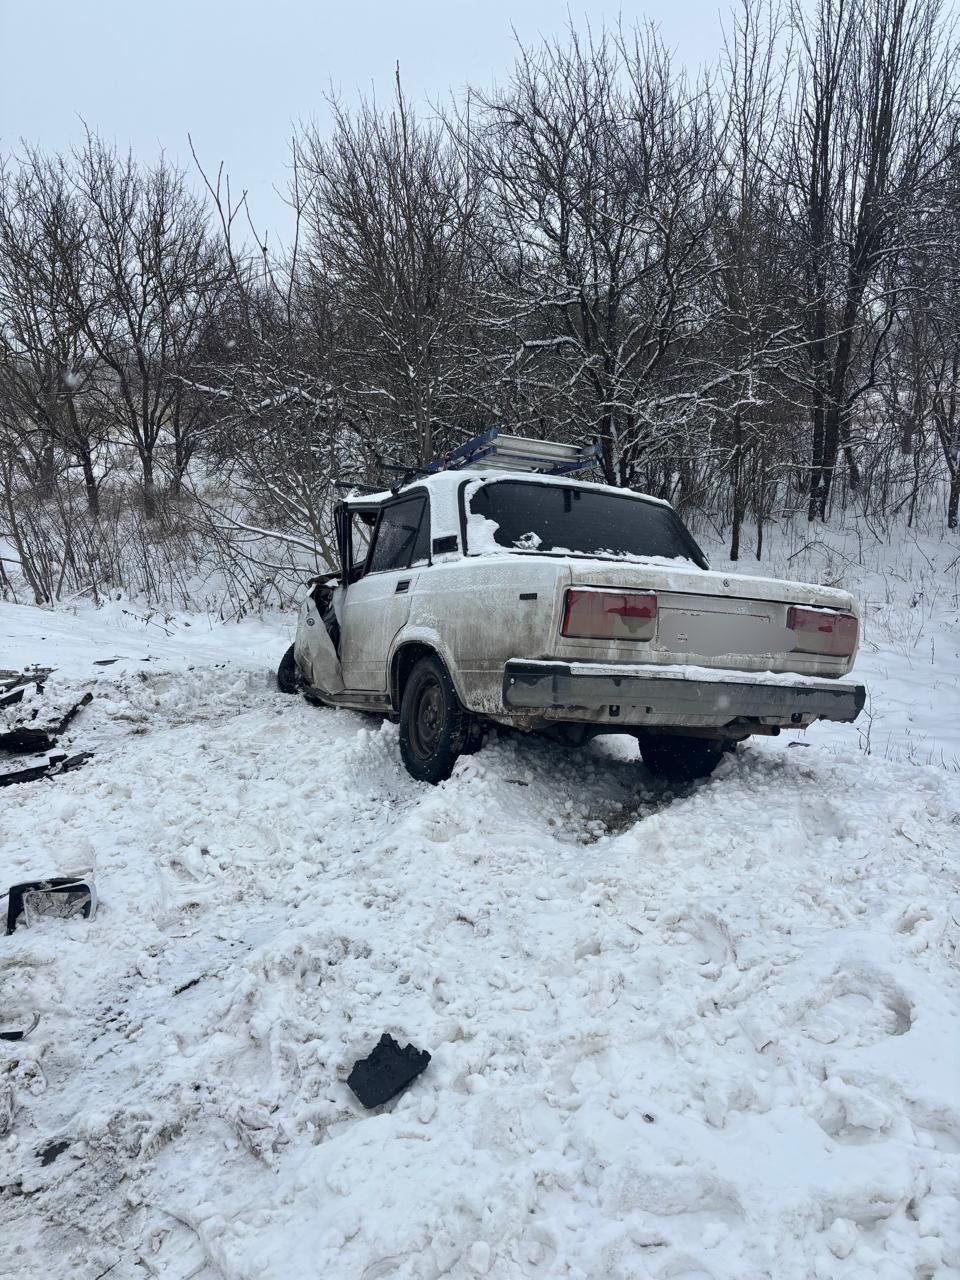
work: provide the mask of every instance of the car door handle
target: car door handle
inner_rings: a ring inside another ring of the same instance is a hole
[[[405,579],[397,582],[395,589],[395,594],[406,593],[409,589],[411,579]]]

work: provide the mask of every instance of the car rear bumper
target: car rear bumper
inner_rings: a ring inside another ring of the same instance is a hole
[[[806,677],[687,668],[664,669],[649,665],[540,662],[516,659],[505,664],[503,683],[503,702],[508,713],[538,716],[551,720],[566,719],[597,721],[615,720],[633,725],[717,728],[736,722],[785,727],[806,725],[818,719],[846,722],[854,721],[865,703],[865,686],[832,680],[817,680]]]

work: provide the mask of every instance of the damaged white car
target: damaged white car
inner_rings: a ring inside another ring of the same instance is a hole
[[[594,451],[498,435],[495,428],[443,458],[412,482],[387,493],[347,498],[337,509],[341,571],[314,580],[301,609],[295,642],[282,659],[277,680],[285,693],[301,691],[326,705],[380,712],[398,721],[401,758],[414,778],[436,783],[449,776],[459,755],[478,746],[485,725],[492,723],[547,733],[574,745],[611,731],[636,735],[645,766],[677,780],[706,777],[733,745],[751,735],[804,727],[819,719],[853,722],[864,705],[865,689],[847,680],[859,644],[856,601],[844,591],[800,583],[712,572],[695,540],[669,504],[642,494],[572,479],[569,473],[594,462]]]

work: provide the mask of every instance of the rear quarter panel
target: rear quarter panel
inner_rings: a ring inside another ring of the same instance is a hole
[[[569,567],[563,562],[507,555],[439,563],[421,572],[411,600],[407,623],[394,639],[393,653],[405,643],[420,642],[434,647],[446,663],[461,701],[472,711],[494,714],[503,712],[502,691],[503,667],[511,657],[549,658],[559,627],[563,593],[570,580]]]

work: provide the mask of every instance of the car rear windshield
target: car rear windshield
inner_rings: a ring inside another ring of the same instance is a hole
[[[670,507],[628,495],[569,486],[506,480],[482,484],[469,499],[470,512],[497,524],[492,537],[498,546],[515,550],[595,556],[684,558],[706,569],[705,556],[683,523]],[[471,538],[471,549],[476,551],[475,539]]]

